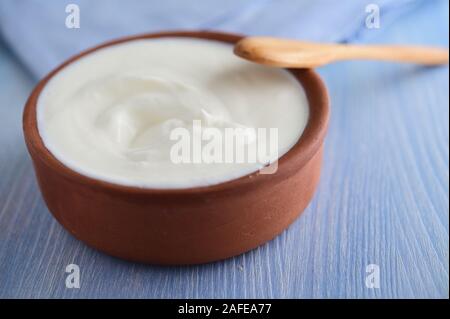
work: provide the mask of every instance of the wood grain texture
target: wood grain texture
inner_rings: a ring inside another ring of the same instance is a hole
[[[246,254],[220,262],[200,266],[182,267],[157,267],[125,262],[92,250],[73,238],[51,217],[40,196],[20,128],[22,107],[33,83],[4,47],[0,46],[0,297],[116,298],[121,297],[146,298],[333,298],[411,298],[416,297],[449,298],[449,75],[447,67],[427,69],[408,65],[367,62],[347,62],[327,67],[320,70],[328,86],[332,103],[331,123],[325,149],[325,160],[320,184],[314,200],[300,219],[273,241]],[[427,44],[448,46],[448,10],[437,10],[430,4],[392,24],[354,39],[363,43],[379,42]],[[65,266],[74,262],[81,267],[81,289],[65,288]],[[366,265],[372,263],[380,265],[381,289],[367,289],[364,283]]]

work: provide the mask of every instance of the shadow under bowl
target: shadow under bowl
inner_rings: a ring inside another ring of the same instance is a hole
[[[289,70],[303,87],[306,93],[310,109],[308,123],[299,141],[278,162],[278,169],[275,174],[262,174],[255,172],[237,179],[211,186],[182,189],[148,189],[118,185],[85,176],[69,168],[56,159],[45,146],[38,132],[36,110],[38,97],[49,80],[64,67],[98,49],[132,40],[165,37],[188,37],[214,40],[234,44],[243,36],[223,33],[198,31],[200,32],[164,32],[129,37],[109,42],[83,52],[68,60],[41,80],[31,94],[25,106],[23,118],[23,126],[26,144],[32,159],[38,183],[44,199],[50,211],[63,227],[76,237],[92,247],[114,256],[133,261],[156,264],[196,264],[220,260],[246,252],[272,239],[289,226],[303,211],[311,200],[319,180],[322,157],[323,143],[327,128],[329,113],[327,91],[319,76],[312,70]]]

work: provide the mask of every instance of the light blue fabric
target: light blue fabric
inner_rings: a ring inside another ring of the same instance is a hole
[[[80,0],[54,1],[42,0],[1,0],[0,5],[0,31],[4,40],[36,77],[40,78],[68,57],[84,49],[110,39],[132,34],[171,29],[208,29],[235,32],[251,35],[269,35],[321,41],[351,41],[361,32],[367,31],[364,25],[366,15],[365,8],[368,3],[376,3],[381,8],[382,23],[386,24],[401,12],[417,5],[421,0],[379,0],[375,1],[363,0],[276,0],[245,1],[231,0],[223,1],[199,0],[181,1],[173,0],[155,1],[133,0],[98,0],[94,1]],[[68,29],[65,25],[66,14],[65,9],[69,3],[78,4],[80,9],[80,29]]]

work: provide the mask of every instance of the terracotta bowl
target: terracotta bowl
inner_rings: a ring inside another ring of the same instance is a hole
[[[134,261],[157,264],[198,264],[223,259],[246,252],[274,238],[292,223],[302,212],[310,201],[318,183],[321,165],[323,142],[327,126],[329,113],[327,92],[318,75],[313,70],[290,70],[305,89],[309,103],[310,115],[308,123],[302,136],[292,149],[279,159],[277,172],[273,174],[262,174],[258,172],[227,182],[212,186],[170,190],[137,188],[118,185],[91,178],[74,171],[57,160],[45,147],[37,129],[36,108],[38,97],[48,81],[64,67],[90,53],[101,48],[136,39],[167,37],[188,37],[217,40],[229,43],[236,43],[242,36],[213,32],[167,32],[135,36],[113,41],[88,50],[68,60],[39,82],[26,103],[23,118],[25,140],[32,159],[39,186],[48,208],[61,225],[77,238],[89,245],[110,255]]]

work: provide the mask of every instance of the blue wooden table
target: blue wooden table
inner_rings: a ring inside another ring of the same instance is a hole
[[[39,193],[29,157],[25,149],[21,128],[22,107],[35,82],[18,62],[4,44],[0,44],[0,297],[51,297],[74,298],[86,297],[183,298],[409,298],[418,297],[449,298],[449,67],[427,69],[409,65],[369,62],[347,62],[325,67],[320,72],[327,84],[332,102],[332,113],[320,185],[313,201],[302,216],[287,230],[271,242],[243,255],[220,262],[205,265],[185,267],[160,267],[130,263],[110,257],[87,247],[69,235],[50,215]],[[431,44],[448,46],[448,10],[436,10],[431,0],[414,12],[404,14],[394,23],[366,33],[353,40],[363,43],[377,42]],[[81,273],[81,289],[66,289],[66,266],[72,263],[79,265]],[[379,288],[366,287],[367,268],[370,263],[379,266]]]

